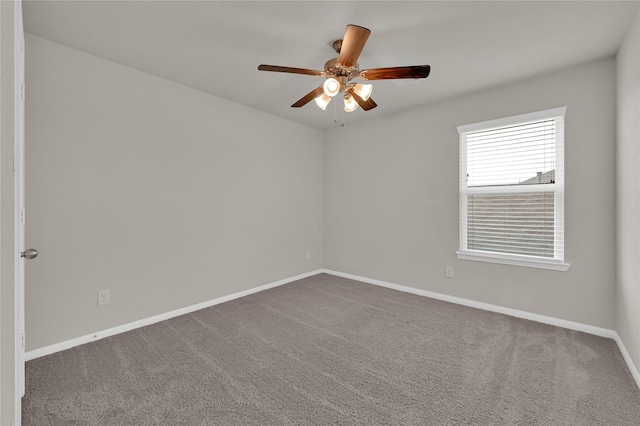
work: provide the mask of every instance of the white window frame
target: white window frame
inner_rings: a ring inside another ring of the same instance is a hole
[[[459,184],[460,232],[460,249],[456,252],[459,259],[563,271],[567,271],[572,266],[564,261],[564,237],[565,231],[564,220],[564,118],[567,107],[560,107],[551,109],[465,125],[457,127],[460,144],[460,180]],[[556,134],[556,162],[555,183],[544,185],[544,191],[553,191],[555,195],[555,215],[554,219],[555,231],[555,241],[563,241],[560,247],[556,246],[554,258],[548,258],[536,256],[501,253],[467,249],[467,196],[476,193],[488,193],[541,192],[541,188],[537,185],[524,185],[516,190],[508,187],[488,187],[476,188],[467,186],[467,166],[466,137],[467,133],[516,125],[528,122],[538,121],[555,119],[561,130]]]

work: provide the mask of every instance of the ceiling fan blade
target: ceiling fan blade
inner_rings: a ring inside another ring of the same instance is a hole
[[[288,73],[301,74],[319,76],[323,76],[325,71],[307,69],[290,67],[286,67],[270,65],[266,65],[262,64],[264,65],[259,65],[258,70],[263,71],[281,72]]]
[[[358,77],[363,80],[373,80],[396,79],[411,79],[426,78],[430,72],[430,65],[420,65],[416,66],[393,67],[385,68],[368,69],[361,71]]]
[[[319,96],[324,92],[323,85],[321,85],[315,89],[310,92],[299,100],[290,106],[293,108],[297,108],[301,107],[305,105],[312,100]]]
[[[369,29],[359,26],[349,24],[346,28],[339,55],[338,62],[344,66],[348,67],[355,66],[367,40],[371,32]]]
[[[366,101],[359,96],[353,89],[354,88],[351,88],[347,90],[352,96],[363,110],[367,111],[376,107],[377,105],[373,100],[372,98],[368,98]]]

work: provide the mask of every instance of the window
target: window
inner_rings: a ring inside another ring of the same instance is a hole
[[[562,107],[518,116],[457,127],[460,137],[460,243],[459,258],[567,271],[570,265],[564,262],[564,118],[566,107]]]

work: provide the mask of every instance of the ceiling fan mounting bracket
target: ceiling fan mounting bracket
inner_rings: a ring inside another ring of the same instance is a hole
[[[337,39],[339,40],[334,41],[332,45],[333,49],[335,50],[337,54],[340,54],[343,42],[343,39]]]

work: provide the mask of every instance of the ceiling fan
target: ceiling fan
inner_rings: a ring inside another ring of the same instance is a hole
[[[344,110],[348,112],[354,111],[359,106],[367,111],[376,107],[377,105],[370,96],[372,91],[372,84],[351,83],[352,79],[357,78],[361,80],[410,79],[426,78],[430,72],[430,65],[425,65],[379,68],[359,70],[357,61],[371,32],[369,29],[356,25],[350,25],[346,27],[344,38],[333,43],[333,48],[340,55],[326,62],[323,71],[270,65],[260,65],[257,70],[264,71],[281,72],[325,77],[326,81],[290,106],[294,108],[302,107],[313,99],[320,108],[324,110],[332,98],[339,93],[344,93]]]

